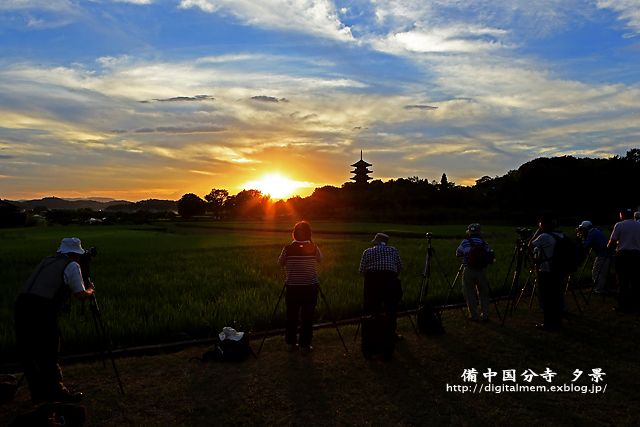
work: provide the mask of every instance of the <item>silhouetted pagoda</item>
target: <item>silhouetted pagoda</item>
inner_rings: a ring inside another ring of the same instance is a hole
[[[356,169],[350,172],[356,175],[349,179],[355,180],[356,185],[366,185],[368,181],[373,179],[367,175],[373,172],[367,168],[373,165],[366,162],[362,159],[362,150],[361,153],[361,159],[357,162],[351,165]]]

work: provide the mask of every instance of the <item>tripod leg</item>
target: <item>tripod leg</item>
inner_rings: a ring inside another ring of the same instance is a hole
[[[419,336],[419,335],[417,327],[413,321],[411,315],[410,315],[407,313],[407,317],[408,317],[415,332],[417,336],[418,338]],[[405,312],[408,312],[407,311],[406,307],[402,299],[400,299],[400,304],[401,302]],[[358,328],[360,326],[359,324]],[[356,332],[357,334],[357,331]]]
[[[115,362],[111,348],[102,320],[99,308],[97,304],[97,300],[95,299],[95,295],[91,295],[91,303],[93,306],[94,320],[96,319],[100,326],[101,331],[104,339],[108,354],[111,360],[115,375],[119,384],[119,388],[123,396],[125,394],[121,380]]]
[[[267,329],[264,334],[261,344],[257,353],[259,355],[260,352],[265,340],[270,328],[272,322],[275,316],[278,307],[284,293],[285,292],[286,284],[285,284],[282,289],[280,294],[276,305],[274,311],[268,324]]]
[[[464,267],[461,263],[461,265],[450,287],[449,291],[441,309],[441,310],[437,316],[441,319],[445,307],[458,279],[464,268]],[[461,313],[467,324],[468,324],[468,318],[465,314],[463,309],[461,307],[460,309]],[[446,279],[446,274],[445,277]]]
[[[333,323],[346,351],[348,354],[348,350],[346,345],[339,330],[338,326],[335,319],[331,313],[329,306],[323,292],[322,291],[319,285],[318,286],[318,290],[327,308],[327,311],[332,319]]]

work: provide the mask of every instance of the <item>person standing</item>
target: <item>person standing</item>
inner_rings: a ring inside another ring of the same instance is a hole
[[[462,277],[463,292],[469,311],[469,320],[477,322],[481,319],[485,322],[489,321],[490,294],[486,268],[488,263],[491,251],[488,243],[482,239],[482,235],[481,226],[477,222],[469,225],[466,232],[470,237],[462,241],[456,251],[456,257],[463,258],[462,264],[464,269]],[[477,309],[478,295],[480,302],[481,313],[479,317]]]
[[[596,256],[593,263],[592,274],[592,279],[594,283],[595,290],[595,294],[600,295],[607,295],[607,284],[611,262],[611,256],[607,248],[608,241],[604,234],[598,229],[594,227],[590,221],[583,221],[578,228],[578,236],[582,241],[582,247],[587,250],[591,249],[595,252]]]
[[[539,227],[529,243],[529,247],[533,248],[536,260],[536,266],[537,288],[539,303],[543,312],[544,320],[542,324],[536,324],[536,328],[549,331],[562,329],[562,319],[564,308],[564,292],[563,275],[558,271],[560,266],[554,266],[552,262],[555,247],[558,240],[566,237],[560,232],[556,230],[556,220],[546,215],[540,218],[539,223]]]
[[[81,241],[76,238],[64,238],[61,243],[56,255],[45,258],[33,272],[19,293],[14,305],[14,320],[17,348],[22,367],[27,379],[33,403],[47,402],[76,403],[82,399],[82,393],[72,393],[64,386],[62,372],[59,363],[60,335],[57,319],[71,293],[80,301],[90,297],[95,289],[92,283],[84,283],[79,263],[84,252],[81,246]]]
[[[638,299],[640,295],[640,222],[633,220],[634,212],[630,209],[623,209],[619,212],[621,221],[615,225],[608,244],[608,248],[612,251],[616,251],[613,260],[617,278],[618,286],[618,306],[614,310],[624,312],[638,312]]]
[[[322,262],[322,255],[319,249],[311,240],[312,232],[310,224],[304,220],[295,225],[292,233],[294,241],[283,248],[278,260],[279,264],[285,267],[286,273],[286,295],[285,299],[286,309],[286,324],[285,339],[289,351],[295,351],[299,347],[306,353],[313,351],[311,344],[313,332],[312,328],[319,287],[317,276],[316,263]],[[298,340],[297,331],[300,319],[300,332]]]
[[[377,233],[375,237],[371,242],[374,246],[364,251],[360,261],[359,273],[364,276],[364,299],[363,316],[379,316],[384,303],[384,311],[390,320],[393,331],[397,331],[397,306],[402,297],[402,290],[401,283],[398,277],[403,267],[399,254],[396,248],[389,246],[389,236],[383,233]],[[396,337],[398,341],[404,338],[396,333]]]

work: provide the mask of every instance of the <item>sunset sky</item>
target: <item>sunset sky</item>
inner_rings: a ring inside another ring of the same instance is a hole
[[[386,180],[410,176],[439,181],[443,173],[456,184],[472,185],[481,176],[500,176],[534,158],[565,155],[597,157],[619,156],[640,145],[640,4],[637,0],[334,0],[0,0],[0,198],[14,200],[47,197],[110,197],[134,201],[151,198],[176,200],[191,192],[203,197],[214,187],[231,192],[258,187],[266,180],[303,196],[323,185],[339,186],[350,179],[351,164],[359,160],[362,149],[376,179]]]

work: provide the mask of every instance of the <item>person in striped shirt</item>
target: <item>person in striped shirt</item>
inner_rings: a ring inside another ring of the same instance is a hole
[[[490,252],[489,244],[481,238],[482,233],[480,224],[474,223],[469,225],[466,232],[470,237],[462,241],[456,251],[456,257],[463,258],[462,262],[464,269],[462,276],[463,293],[469,310],[469,320],[477,322],[481,319],[485,322],[489,322],[489,310],[490,304],[489,287],[486,268],[488,259],[476,259],[470,260],[470,254],[474,248],[478,247],[484,250],[485,258]],[[479,317],[477,308],[478,296],[479,294],[481,314]]]
[[[286,324],[285,339],[289,351],[295,351],[299,347],[306,352],[312,351],[312,328],[314,315],[318,294],[318,284],[316,264],[322,262],[322,255],[319,249],[311,240],[312,233],[310,224],[303,220],[295,225],[293,231],[293,242],[283,248],[278,261],[280,265],[285,267],[286,273],[286,295],[285,299],[286,309]],[[298,340],[297,333],[300,318],[300,332]]]

